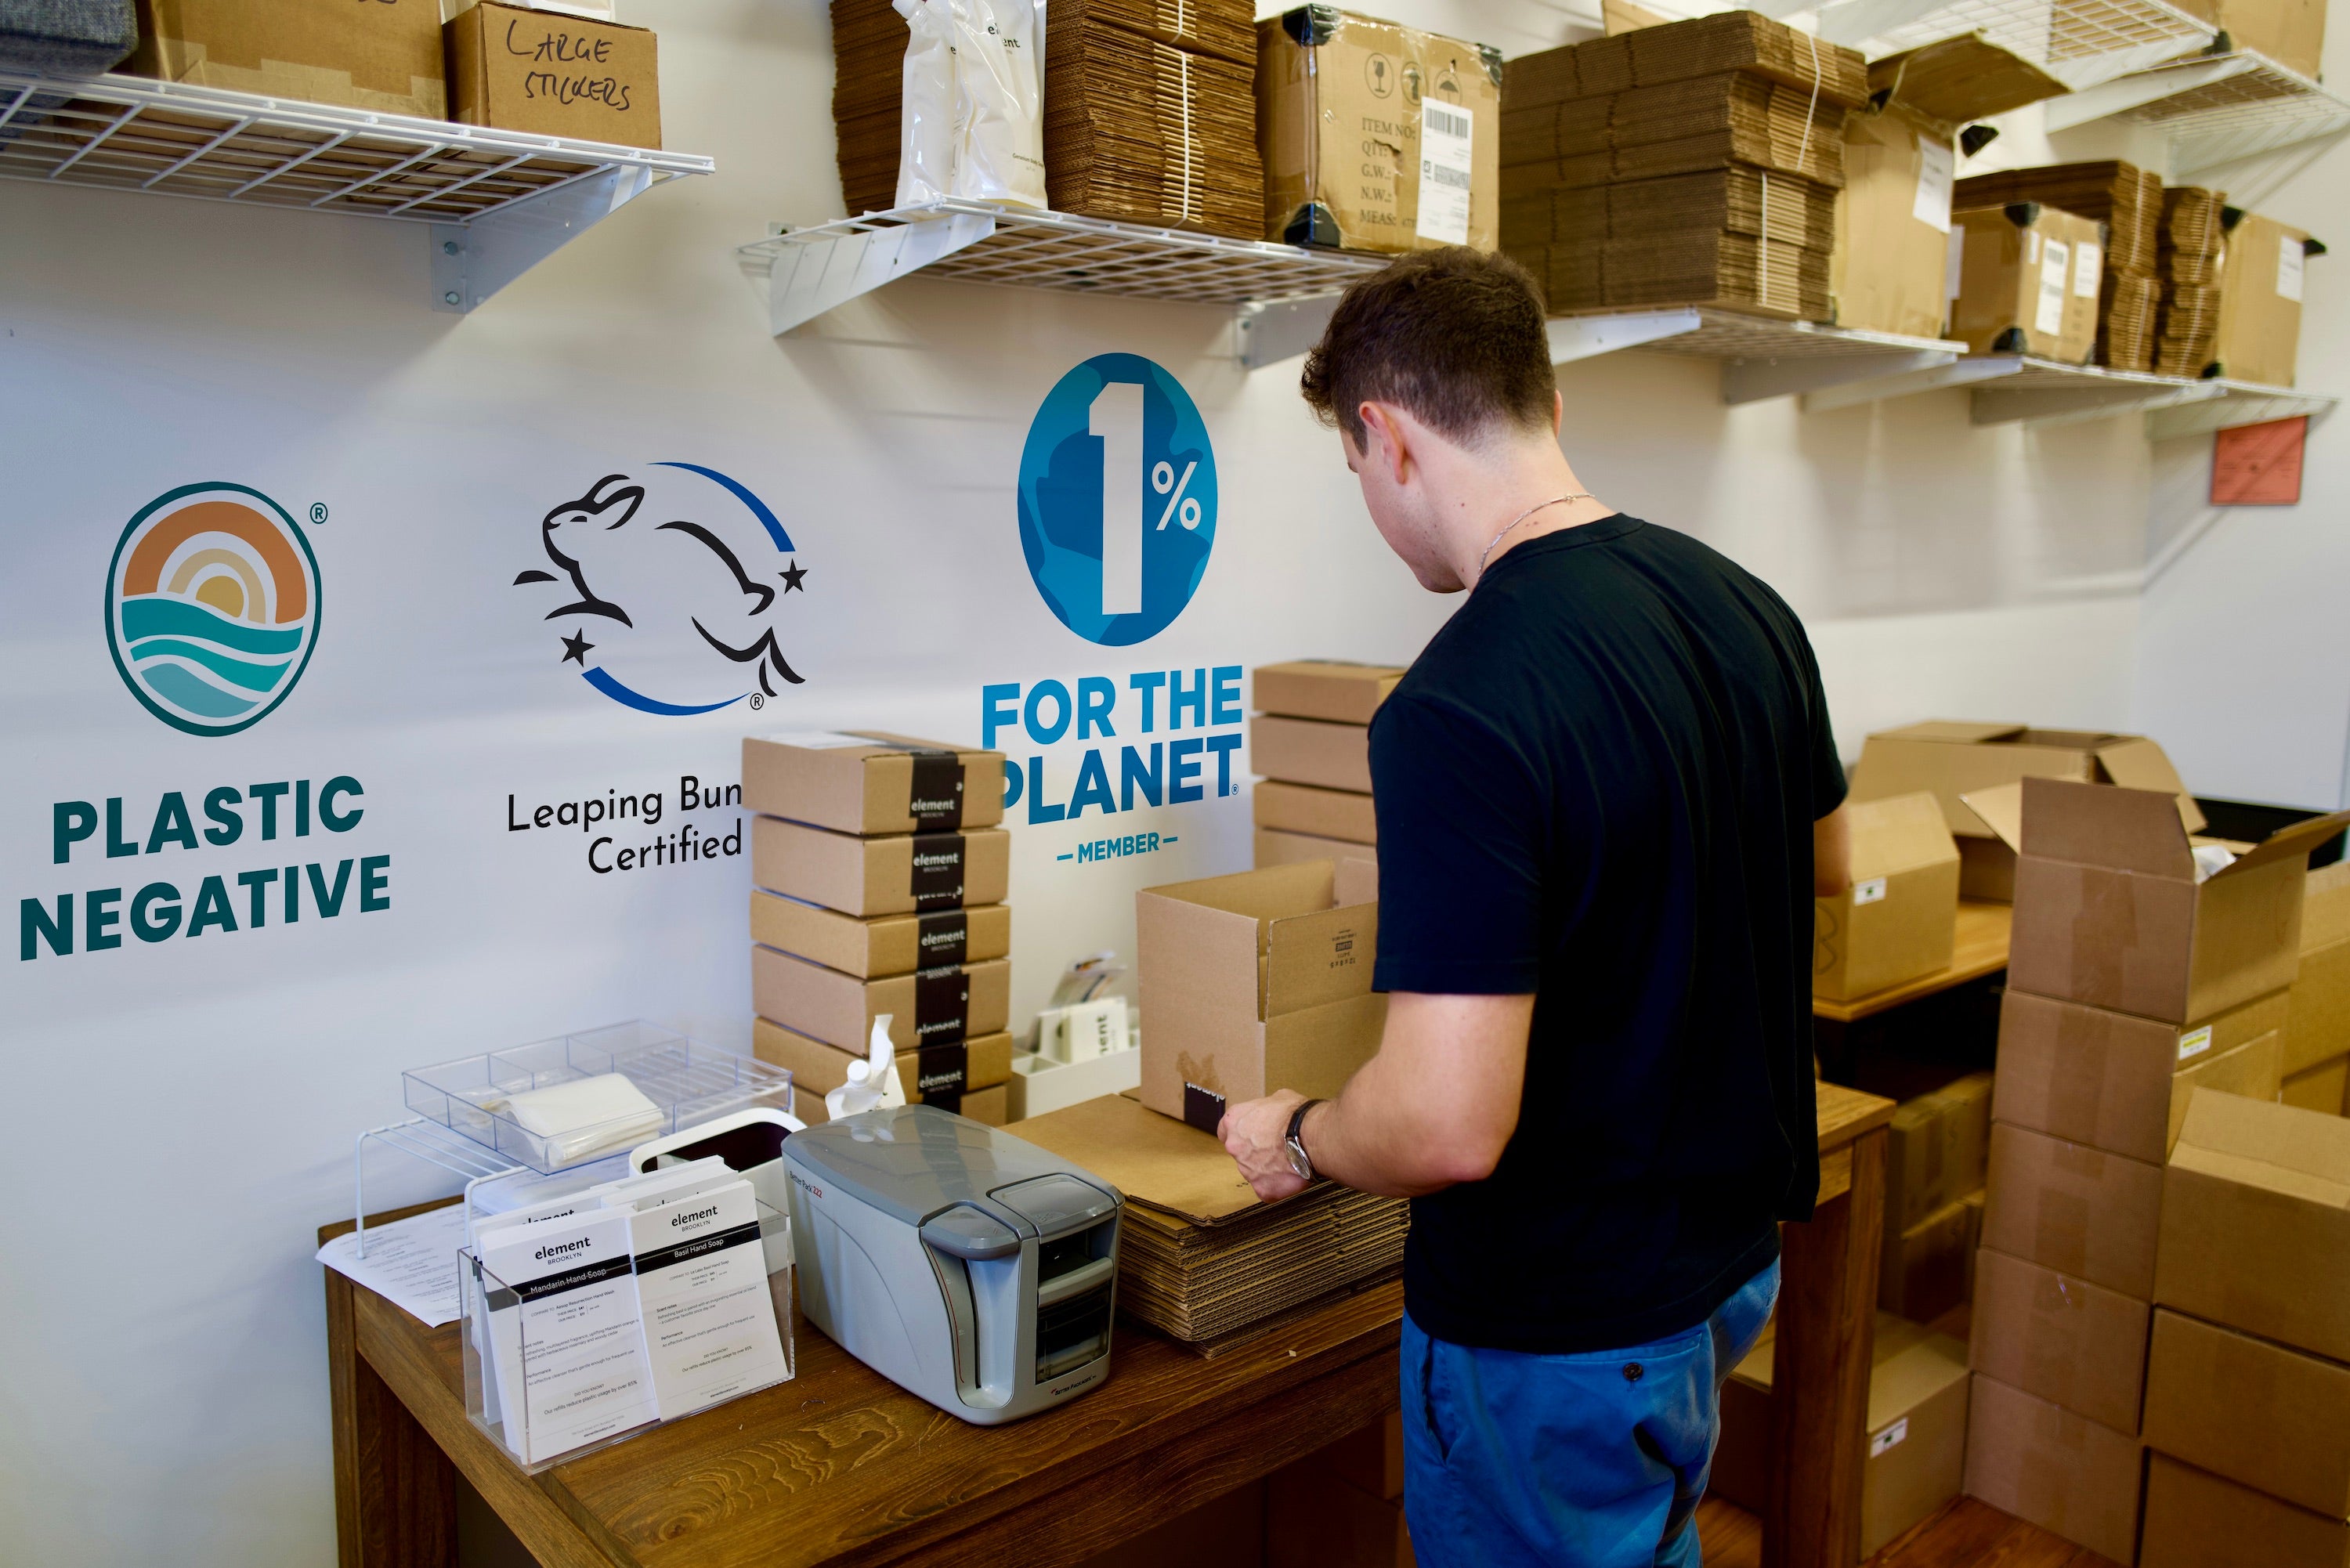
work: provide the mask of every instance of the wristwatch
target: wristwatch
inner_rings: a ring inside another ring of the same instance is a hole
[[[1315,1179],[1315,1173],[1310,1157],[1302,1141],[1302,1129],[1305,1116],[1313,1107],[1326,1102],[1315,1099],[1309,1099],[1301,1104],[1293,1114],[1286,1131],[1285,1145],[1288,1162],[1293,1171],[1302,1179],[1308,1181]]]

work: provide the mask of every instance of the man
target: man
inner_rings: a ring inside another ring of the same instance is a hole
[[[1469,596],[1381,707],[1369,731],[1382,888],[1375,984],[1390,994],[1382,1047],[1335,1101],[1308,1103],[1288,1091],[1231,1108],[1222,1136],[1257,1193],[1276,1199],[1315,1176],[1413,1200],[1401,1365],[1409,1525],[1423,1563],[1688,1568],[1700,1562],[1693,1515],[1712,1453],[1720,1383],[1758,1336],[1778,1292],[1778,1220],[1808,1218],[1819,1186],[1808,1012],[1813,895],[1843,886],[1845,786],[1813,654],[1798,618],[1768,587],[1694,539],[1617,513],[1584,491],[1565,460],[1542,306],[1526,274],[1504,258],[1451,248],[1409,255],[1347,291],[1305,369],[1305,398],[1337,431],[1376,526],[1427,589]]]

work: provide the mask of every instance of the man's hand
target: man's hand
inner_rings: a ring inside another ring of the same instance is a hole
[[[1268,1097],[1231,1106],[1219,1125],[1218,1135],[1260,1200],[1268,1202],[1293,1195],[1307,1185],[1290,1166],[1286,1146],[1289,1119],[1305,1097],[1293,1090],[1283,1089]]]

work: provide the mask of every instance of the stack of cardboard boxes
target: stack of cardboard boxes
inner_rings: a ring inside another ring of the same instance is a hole
[[[889,1013],[897,1068],[909,1101],[931,1104],[995,1126],[1004,1122],[1012,1047],[1008,1026],[1010,991],[1009,834],[1001,827],[1003,754],[872,732],[797,732],[743,741],[743,804],[759,814],[753,825],[751,919],[755,1054],[795,1072],[796,1114],[812,1122],[825,1119],[824,1095],[846,1083],[849,1064],[866,1054],[874,1019]]]
[[[1884,1235],[1877,1304],[1885,1311],[1918,1323],[1931,1323],[1971,1299],[1975,1253],[1983,1212],[1993,1087],[1993,1074],[1982,1072],[1966,1075],[1938,1090],[1900,1103],[1888,1127]]]
[[[2196,1093],[2166,1174],[2143,1420],[2148,1460],[2141,1568],[2336,1568],[2350,1558],[2350,1121],[2287,1106]]]
[[[1377,824],[1373,805],[1367,738],[1370,720],[1405,671],[1400,668],[1325,660],[1306,660],[1257,667],[1253,675],[1252,765],[1263,777],[1253,788],[1254,866],[1263,867],[1307,860],[1360,858],[1376,862]]]
[[[2190,843],[2181,800],[2169,793],[2033,777],[2012,786],[2013,808],[1991,789],[1963,797],[1989,821],[2021,820],[2012,959],[2002,1013],[1970,1352],[1973,1377],[1967,1490],[2120,1563],[2134,1560],[2142,1469],[2139,1423],[2164,1193],[2163,1162],[2195,1086],[2275,1099],[2289,987],[2294,981],[2306,856],[2350,815],[2290,827],[2214,870]]]
[[[2159,294],[2157,234],[2162,206],[2162,182],[2158,175],[2116,160],[2005,171],[1960,180],[1957,186],[1957,204],[1963,209],[2000,208],[2012,202],[2036,202],[2103,223],[2106,232],[2098,306],[2095,362],[2109,368],[2143,373],[2152,369],[2154,334]]]
[[[2284,1040],[2282,1099],[2286,1105],[2334,1115],[2350,1115],[2350,862],[2338,862],[2308,875],[2301,929],[2300,969],[2289,994],[2289,1017]]]
[[[2161,289],[2157,325],[2155,370],[2165,376],[2199,377],[2214,358],[2220,309],[2225,194],[2200,187],[2177,186],[2166,188],[2157,241]]]
[[[1617,306],[1717,305],[1792,318],[1827,319],[1836,195],[1844,183],[1844,116],[1870,92],[1861,56],[1751,12],[1734,11],[1598,38],[1513,61],[1503,96],[1503,245],[1544,284],[1554,314]]]

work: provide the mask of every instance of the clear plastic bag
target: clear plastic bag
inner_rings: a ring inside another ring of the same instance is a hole
[[[1046,202],[1042,130],[1045,0],[944,0],[951,8],[962,131],[951,184],[952,194],[963,198],[1045,208]]]
[[[947,15],[948,0],[892,0],[893,6],[909,24],[910,36],[904,62],[901,156],[895,203],[901,207],[925,203],[952,193],[961,132],[951,19]]]

